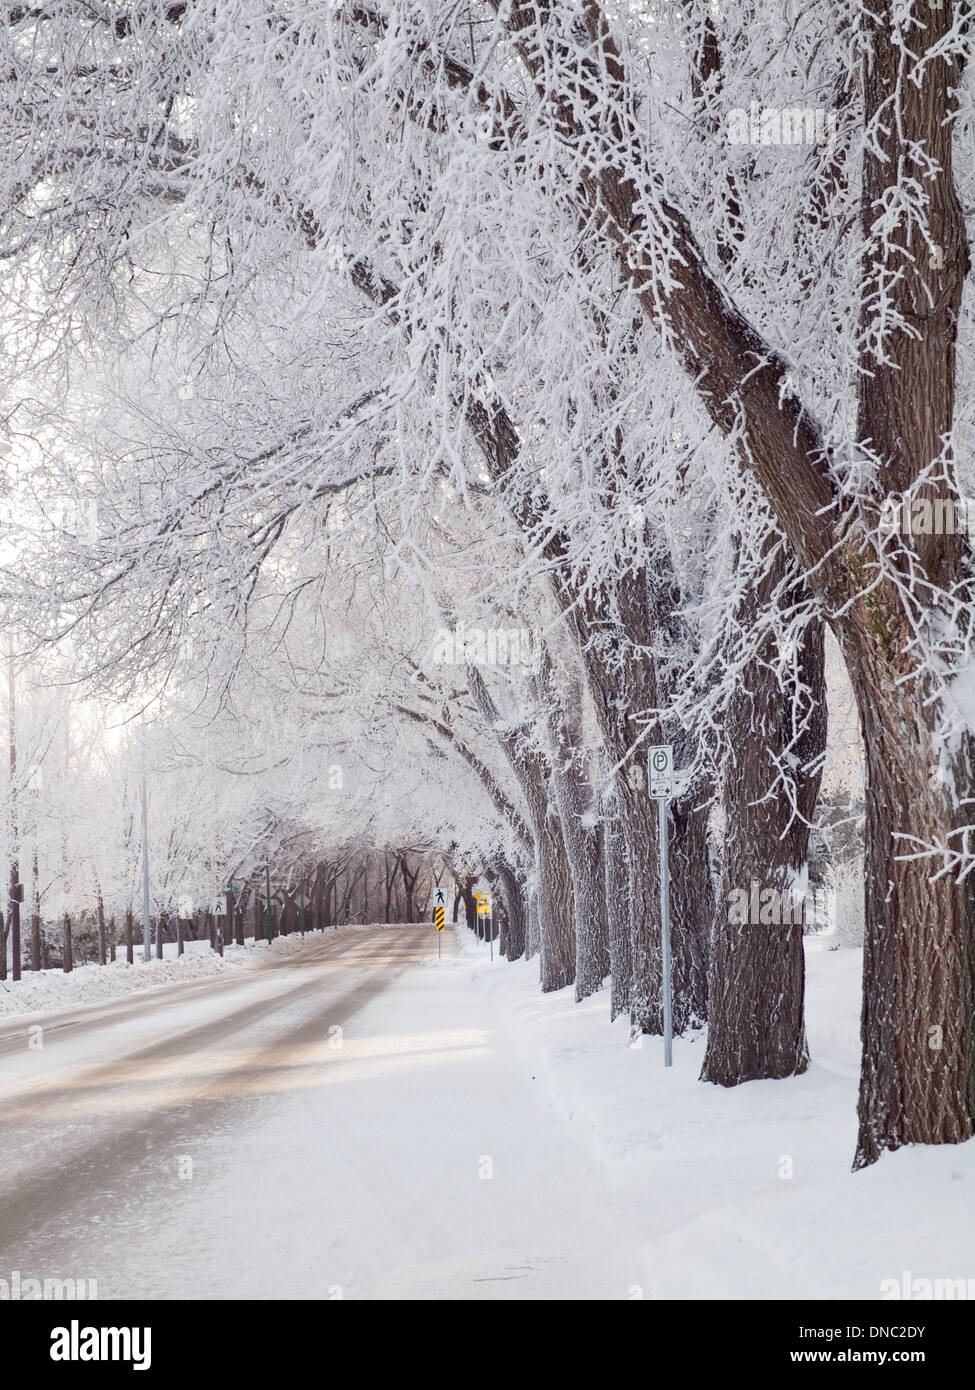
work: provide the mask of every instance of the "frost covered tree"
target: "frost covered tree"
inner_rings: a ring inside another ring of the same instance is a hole
[[[958,529],[923,524],[964,497],[972,395],[955,357],[968,338],[966,229],[953,153],[970,131],[969,16],[963,5],[882,0],[870,10],[775,4],[422,3],[80,6],[60,1],[9,11],[4,26],[4,270],[12,327],[4,367],[14,402],[7,425],[25,463],[20,506],[34,505],[45,554],[9,601],[34,640],[84,636],[88,665],[124,684],[156,679],[191,631],[204,643],[214,684],[227,691],[242,674],[239,634],[272,643],[302,594],[320,596],[331,575],[314,548],[340,548],[348,567],[409,568],[431,622],[448,588],[458,615],[477,611],[473,573],[498,610],[555,615],[546,678],[505,691],[479,679],[447,689],[448,717],[412,689],[397,714],[375,693],[374,716],[413,728],[425,755],[476,775],[486,816],[455,856],[551,864],[555,894],[573,913],[538,937],[548,980],[589,990],[609,963],[614,1003],[639,1028],[660,1028],[654,821],[635,770],[646,742],[674,741],[684,775],[674,813],[676,999],[680,1027],[712,1014],[705,1077],[728,1084],[805,1066],[799,933],[729,922],[727,896],[755,876],[779,895],[800,893],[823,750],[822,622],[833,629],[857,697],[867,762],[864,1042],[858,1164],[904,1143],[957,1141],[972,1135],[972,963],[969,547]],[[467,508],[477,537],[443,546],[444,508]],[[52,491],[73,515],[96,515],[92,537],[47,516]],[[889,526],[889,503],[906,504],[918,527]],[[719,797],[723,843],[710,842],[708,820]]]

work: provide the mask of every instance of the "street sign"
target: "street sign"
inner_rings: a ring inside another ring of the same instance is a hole
[[[664,1062],[667,1067],[672,1065],[672,976],[670,908],[669,823],[669,801],[673,794],[673,749],[671,745],[662,745],[649,748],[649,796],[658,801],[658,834],[660,858],[660,875],[664,1049]]]
[[[444,931],[444,907],[440,905],[435,906],[434,915],[436,929],[439,931]]]
[[[444,896],[443,891],[439,886],[437,890],[436,903],[439,905],[444,903]]]
[[[660,745],[649,748],[649,794],[651,799],[666,800],[673,796],[673,745]]]

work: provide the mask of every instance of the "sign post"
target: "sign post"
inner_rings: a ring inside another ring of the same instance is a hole
[[[669,846],[669,801],[673,793],[673,749],[671,745],[651,746],[649,753],[649,789],[651,798],[657,800],[660,855],[660,891],[661,913],[664,1051],[665,1066],[672,1066],[672,976],[670,919]]]
[[[438,887],[437,892],[436,903],[434,909],[434,922],[437,933],[438,949],[438,960],[441,955],[441,938],[440,933],[444,932],[444,917],[445,913],[443,891]]]
[[[490,942],[490,951],[491,959],[493,962],[493,925],[491,901],[490,896],[486,893],[481,892],[474,895],[477,902],[477,915],[488,918],[487,928]]]

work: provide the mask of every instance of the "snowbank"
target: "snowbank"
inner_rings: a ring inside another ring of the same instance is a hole
[[[95,1002],[157,987],[255,967],[276,959],[286,958],[301,950],[304,943],[334,938],[336,931],[330,928],[324,933],[308,932],[304,938],[298,933],[275,939],[269,948],[265,942],[225,946],[222,960],[210,947],[208,940],[185,942],[183,957],[177,956],[177,943],[164,943],[164,959],[141,960],[141,944],[137,946],[135,963],[129,966],[124,956],[103,966],[92,964],[83,965],[66,974],[60,968],[36,972],[25,971],[20,982],[0,981],[0,1017],[66,1008],[74,1005]],[[338,928],[339,935],[363,929],[356,927]]]
[[[697,1082],[704,1049],[703,1034],[675,1041],[673,1068],[664,1068],[661,1040],[648,1038],[628,1048],[626,1019],[609,1024],[606,991],[577,1006],[570,989],[540,996],[537,962],[490,965],[486,949],[465,934],[458,954],[440,967],[464,972],[472,987],[491,996],[500,1026],[511,1031],[532,1074],[564,1117],[588,1137],[594,1156],[610,1176],[627,1223],[643,1244],[644,1297],[733,1299],[880,1298],[905,1279],[975,1279],[975,1144],[901,1150],[858,1174],[850,1172],[856,1132],[861,951],[832,948],[828,938],[807,937],[808,1027],[813,1064],[803,1077],[725,1089]]]

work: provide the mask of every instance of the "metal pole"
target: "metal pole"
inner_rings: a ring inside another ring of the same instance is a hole
[[[143,861],[143,923],[144,947],[143,958],[145,962],[149,961],[151,955],[150,940],[150,914],[148,840],[147,791],[145,776],[141,780],[142,839]]]
[[[270,946],[272,940],[272,915],[269,862],[266,862],[266,905],[267,927],[267,941]]]
[[[490,958],[493,963],[493,902],[488,917],[488,925],[490,944]]]
[[[11,845],[13,857],[10,865],[9,918],[11,932],[12,978],[14,982],[21,981],[21,924],[20,905],[23,895],[19,879],[16,780],[17,751],[15,725],[15,686],[14,655],[11,647],[8,658],[9,715],[10,806],[11,818]]]
[[[660,889],[661,911],[663,992],[664,1054],[665,1066],[670,1067],[672,1063],[672,999],[669,866],[669,802],[661,797],[658,801],[660,856]]]

